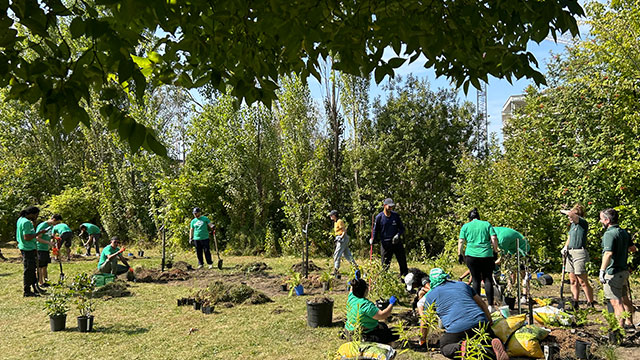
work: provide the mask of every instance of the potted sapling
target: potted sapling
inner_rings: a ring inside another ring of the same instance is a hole
[[[327,271],[323,271],[320,277],[320,279],[322,286],[322,291],[325,292],[329,291],[331,287],[331,281],[332,277],[330,273]]]
[[[205,314],[212,314],[214,311],[214,304],[215,300],[213,295],[209,293],[208,293],[203,296],[203,298],[201,307],[201,311]]]
[[[93,328],[94,317],[93,312],[95,309],[95,300],[93,297],[93,293],[95,289],[95,285],[92,278],[86,273],[81,273],[75,277],[71,287],[71,292],[74,297],[74,301],[80,314],[77,318],[78,324],[78,328],[80,332],[91,332]]]
[[[292,296],[294,292],[297,296],[300,296],[304,294],[304,289],[301,283],[302,278],[301,273],[290,270],[290,274],[289,278],[287,282],[289,289],[289,296]]]
[[[65,329],[66,325],[66,316],[69,309],[68,300],[69,302],[69,291],[63,284],[59,284],[52,287],[45,301],[44,309],[50,317],[50,325],[51,331],[60,331]]]

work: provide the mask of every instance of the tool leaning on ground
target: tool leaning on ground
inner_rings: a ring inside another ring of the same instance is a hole
[[[213,231],[214,242],[216,250],[216,252],[218,260],[217,266],[219,270],[222,270],[223,266],[223,259],[220,258],[218,246],[217,241],[215,228]]]
[[[61,238],[57,237],[54,237],[54,240],[56,240],[56,245],[52,250],[53,254],[56,258],[58,261],[60,269],[60,276],[59,283],[62,284],[65,278],[65,276],[63,270],[61,258]]]
[[[566,265],[568,255],[566,252],[563,254],[562,273],[561,279],[560,294],[560,302],[559,307],[562,311],[563,310],[565,309],[564,290],[565,275]]]

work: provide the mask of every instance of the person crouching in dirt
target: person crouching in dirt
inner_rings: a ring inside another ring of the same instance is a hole
[[[79,236],[82,237],[86,233],[88,237],[87,241],[84,245],[86,249],[86,253],[85,256],[91,256],[91,248],[95,245],[96,252],[96,256],[100,255],[99,247],[99,243],[101,236],[101,231],[99,227],[93,224],[89,223],[84,223],[80,225],[80,232]]]
[[[404,278],[404,280],[407,292],[411,294],[414,293],[416,294],[412,302],[412,308],[414,311],[417,310],[417,303],[428,290],[424,290],[424,286],[428,284],[429,280],[429,276],[424,272],[416,268],[409,268],[408,273]]]
[[[389,300],[389,304],[384,310],[380,310],[374,303],[367,299],[369,289],[366,281],[356,277],[350,281],[351,291],[348,296],[347,305],[347,319],[345,323],[345,328],[348,334],[352,334],[360,327],[362,331],[362,341],[374,342],[388,344],[399,339],[399,336],[391,331],[385,323],[381,322],[391,315],[393,307],[397,302],[396,296],[392,296]]]
[[[125,273],[129,270],[130,266],[126,259],[122,255],[123,248],[122,251],[118,246],[120,245],[120,241],[118,237],[112,237],[109,245],[104,248],[101,253],[98,265],[98,269],[100,273],[108,273],[118,275]],[[118,264],[118,260],[122,261],[124,265]]]
[[[340,275],[339,271],[341,259],[343,255],[348,262],[352,263],[353,267],[357,269],[357,265],[349,248],[349,238],[346,231],[346,227],[345,223],[342,219],[338,219],[338,213],[336,210],[332,210],[328,215],[334,223],[335,249],[333,256],[334,264],[334,268],[333,275],[340,280]]]
[[[492,359],[503,360],[508,360],[509,358],[500,339],[496,338],[491,328],[492,322],[488,307],[478,294],[468,285],[462,282],[449,280],[449,275],[439,268],[433,268],[429,274],[429,285],[430,289],[421,299],[418,304],[420,315],[424,312],[425,307],[435,303],[435,310],[444,325],[445,332],[439,340],[441,353],[448,358],[464,357],[467,337],[471,338],[475,335],[474,330],[483,327],[492,339],[491,344],[487,344],[487,353]],[[421,339],[422,343],[427,339]]]

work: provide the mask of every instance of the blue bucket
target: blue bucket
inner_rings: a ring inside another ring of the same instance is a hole
[[[301,284],[294,287],[294,290],[297,296],[305,295],[304,294],[304,289],[302,285]]]

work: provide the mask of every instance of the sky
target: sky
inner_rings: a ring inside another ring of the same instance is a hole
[[[488,130],[490,134],[495,132],[501,142],[502,138],[502,127],[501,114],[502,108],[509,96],[523,94],[526,87],[533,84],[532,80],[524,78],[515,80],[510,84],[507,80],[490,77],[487,87],[487,108],[489,120]],[[418,78],[428,80],[432,89],[445,88],[451,88],[449,81],[444,77],[436,78],[434,70],[423,68],[424,58],[420,58],[411,64],[406,64],[396,70],[396,74],[404,76],[411,74]],[[553,54],[558,54],[565,51],[565,44],[556,43],[552,40],[545,40],[538,44],[530,41],[528,50],[535,56],[539,64],[539,69],[542,73],[546,73],[546,66]],[[324,92],[323,87],[315,78],[310,77],[308,81],[312,96],[317,104],[321,104],[322,96]],[[460,101],[471,101],[475,106],[477,98],[477,91],[471,86],[466,96],[460,88],[458,92]],[[387,76],[379,86],[372,81],[370,96],[371,101],[379,95],[384,98],[382,86],[390,80]],[[396,56],[393,52],[389,51],[385,58],[390,58]]]

